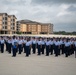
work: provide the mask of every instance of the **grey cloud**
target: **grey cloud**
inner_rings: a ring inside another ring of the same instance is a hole
[[[64,30],[67,31],[76,31],[76,20],[75,22],[76,18],[76,14],[75,10],[76,6],[75,8],[74,4],[70,5],[72,4],[69,4],[69,7],[68,4],[65,4],[66,3],[76,3],[76,1],[74,2],[74,0],[70,1],[70,0],[63,1],[59,0],[33,0],[31,1],[35,3],[35,4],[37,3],[38,5],[35,5],[35,6],[31,4],[30,5],[31,0],[0,0],[0,8],[1,6],[0,11],[0,13],[5,13],[5,12],[11,15],[12,14],[16,15],[18,21],[19,20],[24,19],[28,19],[36,21],[43,22],[43,23],[46,22],[53,23],[54,25],[54,31]],[[57,16],[57,14],[62,13],[64,13],[63,10],[66,12],[68,13],[60,16]],[[55,5],[58,3],[64,3],[64,4],[65,5],[60,4],[62,5]],[[52,6],[41,5],[44,4],[50,5]],[[51,3],[54,3],[54,5],[51,5]],[[66,7],[68,6],[68,8],[65,9],[65,7]],[[69,15],[68,12],[71,12]],[[58,2],[59,1],[61,2]]]
[[[32,0],[32,3],[37,4],[45,4],[49,5],[54,4],[65,4],[63,3],[68,4],[75,4],[76,2],[76,0]]]
[[[76,31],[76,24],[74,23],[56,23],[58,24],[54,24],[54,31],[66,31],[71,32],[72,31]]]
[[[26,0],[0,0],[0,2],[6,5],[24,5],[26,2]]]
[[[67,11],[74,12],[76,11],[76,7],[72,5],[68,8],[67,7]]]

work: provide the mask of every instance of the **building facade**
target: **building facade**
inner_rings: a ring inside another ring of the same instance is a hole
[[[9,15],[6,13],[0,13],[0,34],[15,34],[16,32],[16,23],[17,17],[16,19],[15,15]]]
[[[42,23],[34,21],[27,20],[23,20],[17,21],[17,17],[16,19],[15,15],[9,15],[6,13],[0,13],[0,34],[17,34],[15,33],[19,32],[23,34],[52,34],[53,32],[53,24],[49,23]]]
[[[49,23],[41,23],[33,21],[27,20],[20,20],[22,21],[17,21],[17,28],[16,26],[17,30],[16,28],[17,32],[20,32],[24,34],[52,34],[53,32],[53,24]]]

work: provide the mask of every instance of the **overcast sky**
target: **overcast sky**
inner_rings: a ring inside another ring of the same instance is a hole
[[[54,31],[67,31],[71,32],[72,31],[76,31],[76,0],[0,0],[0,13],[7,13],[11,15],[12,14],[16,15],[16,16],[18,20],[27,19],[36,21],[46,23],[50,23],[54,24]]]

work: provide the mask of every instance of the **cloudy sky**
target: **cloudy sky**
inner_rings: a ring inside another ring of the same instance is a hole
[[[54,24],[54,31],[66,31],[70,32],[72,31],[76,31],[76,0],[0,0],[0,13],[7,13],[11,15],[12,14],[16,15],[16,16],[18,20],[25,19],[34,20],[34,21],[49,23],[47,22],[52,23]]]

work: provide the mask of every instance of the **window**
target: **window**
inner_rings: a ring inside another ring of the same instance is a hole
[[[7,17],[5,17],[5,20],[7,20]]]
[[[7,29],[7,26],[5,26],[5,29]]]
[[[14,31],[15,27],[13,27],[13,29]]]
[[[5,29],[4,25],[2,28],[3,29]]]
[[[7,31],[5,31],[5,34],[7,34]]]
[[[27,32],[27,34],[31,34],[31,32]]]
[[[5,13],[5,16],[7,16],[7,13]]]
[[[3,23],[4,25],[4,22]]]
[[[3,16],[3,21],[5,19]]]
[[[15,23],[13,23],[13,26],[15,26]]]
[[[5,25],[7,25],[7,22],[5,22]]]
[[[13,22],[15,22],[15,19],[13,19]]]

